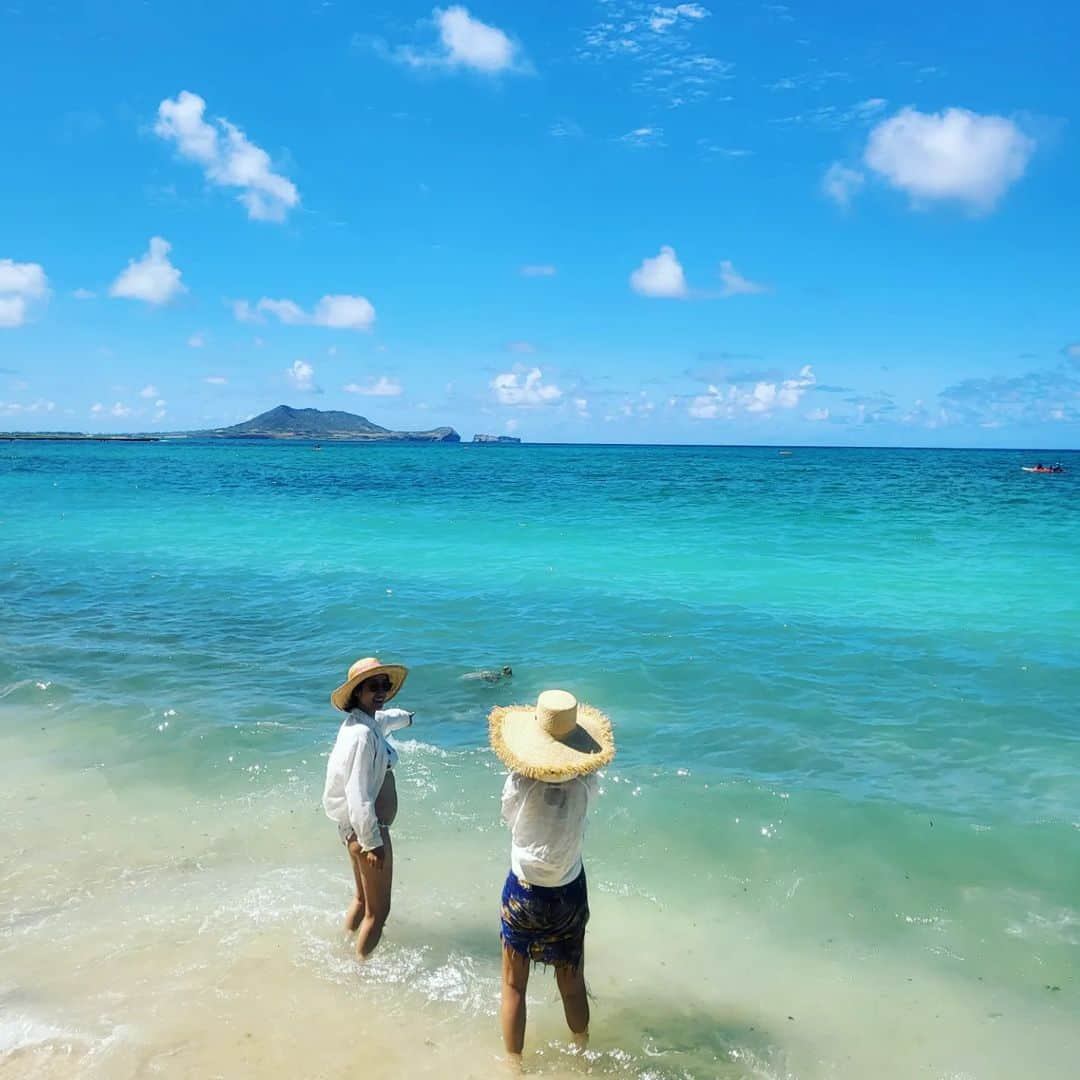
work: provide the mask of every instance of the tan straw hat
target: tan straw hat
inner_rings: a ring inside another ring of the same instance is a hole
[[[593,772],[610,763],[616,751],[609,718],[590,706],[579,703],[568,691],[552,689],[540,693],[535,707],[520,705],[494,708],[489,715],[489,736],[494,753],[512,770],[529,778],[550,782],[558,782]]]
[[[355,688],[366,679],[382,674],[389,676],[391,687],[386,696],[387,701],[394,697],[406,680],[409,669],[401,665],[391,664],[382,664],[376,657],[367,657],[356,660],[349,669],[347,680],[331,694],[330,700],[339,710],[347,711],[350,699]]]

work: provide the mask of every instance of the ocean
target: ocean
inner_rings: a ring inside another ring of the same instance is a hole
[[[560,686],[612,716],[619,751],[590,822],[585,852],[591,907],[586,971],[592,997],[592,1048],[572,1054],[551,974],[533,975],[526,1052],[529,1071],[552,1077],[1070,1078],[1080,1054],[1080,453],[1062,454],[1063,476],[1022,473],[1035,457],[1015,451],[342,444],[166,441],[152,444],[0,442],[0,1077],[489,1077],[500,1067],[498,899],[509,856],[498,800],[504,771],[485,744],[487,711]],[[399,749],[394,910],[377,954],[361,966],[339,927],[352,887],[348,863],[320,804],[325,759],[340,719],[327,698],[354,659],[370,653],[412,669],[398,703],[417,714]],[[494,685],[460,676],[505,664],[514,676]]]

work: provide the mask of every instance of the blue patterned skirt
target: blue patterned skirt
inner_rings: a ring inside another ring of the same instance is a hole
[[[502,894],[501,917],[501,938],[506,947],[535,963],[574,968],[580,967],[583,960],[584,936],[589,914],[586,876],[583,868],[581,874],[567,885],[556,887],[537,886],[520,879],[512,872],[508,875]]]

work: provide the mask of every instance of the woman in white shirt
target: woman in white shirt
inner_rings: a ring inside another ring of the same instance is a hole
[[[411,723],[413,714],[400,709],[382,708],[399,691],[409,672],[403,665],[381,664],[375,657],[359,659],[350,667],[347,680],[331,694],[331,702],[347,714],[328,759],[323,805],[327,816],[338,825],[339,837],[348,851],[355,879],[355,895],[344,918],[347,932],[357,932],[356,949],[361,960],[370,955],[377,945],[390,910],[393,864],[393,854],[389,829],[397,813],[397,791],[392,770],[398,754],[386,735]]]
[[[510,769],[502,794],[502,817],[511,830],[511,868],[502,892],[501,937],[503,943],[501,1024],[505,1047],[511,1063],[520,1065],[526,1022],[526,993],[531,963],[553,965],[568,1025],[578,1048],[587,1047],[590,1016],[584,976],[584,935],[589,916],[587,886],[581,853],[588,810],[597,790],[595,772],[613,760],[615,747],[609,719],[562,690],[548,690],[539,695],[536,706],[514,706],[494,709],[488,718],[492,749]]]

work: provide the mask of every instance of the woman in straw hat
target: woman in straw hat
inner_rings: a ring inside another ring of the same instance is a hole
[[[385,704],[393,698],[406,680],[408,670],[402,665],[384,664],[372,656],[358,660],[349,668],[347,680],[330,695],[333,705],[347,714],[329,757],[323,799],[324,812],[338,825],[339,836],[348,852],[355,880],[355,895],[345,915],[346,931],[358,931],[356,946],[358,956],[365,959],[377,946],[390,911],[393,856],[389,829],[397,813],[397,792],[392,770],[398,754],[386,735],[411,723],[413,714],[401,709],[384,709]]]
[[[501,936],[503,945],[501,1022],[505,1048],[512,1064],[520,1064],[526,1021],[526,993],[531,963],[553,964],[567,1022],[579,1049],[587,1046],[590,1015],[584,976],[584,936],[589,914],[586,879],[581,854],[587,813],[597,789],[595,772],[613,760],[615,749],[609,718],[562,690],[548,690],[539,695],[536,705],[495,708],[488,717],[491,748],[510,770],[502,794],[502,818],[511,829],[511,868],[502,893]]]

